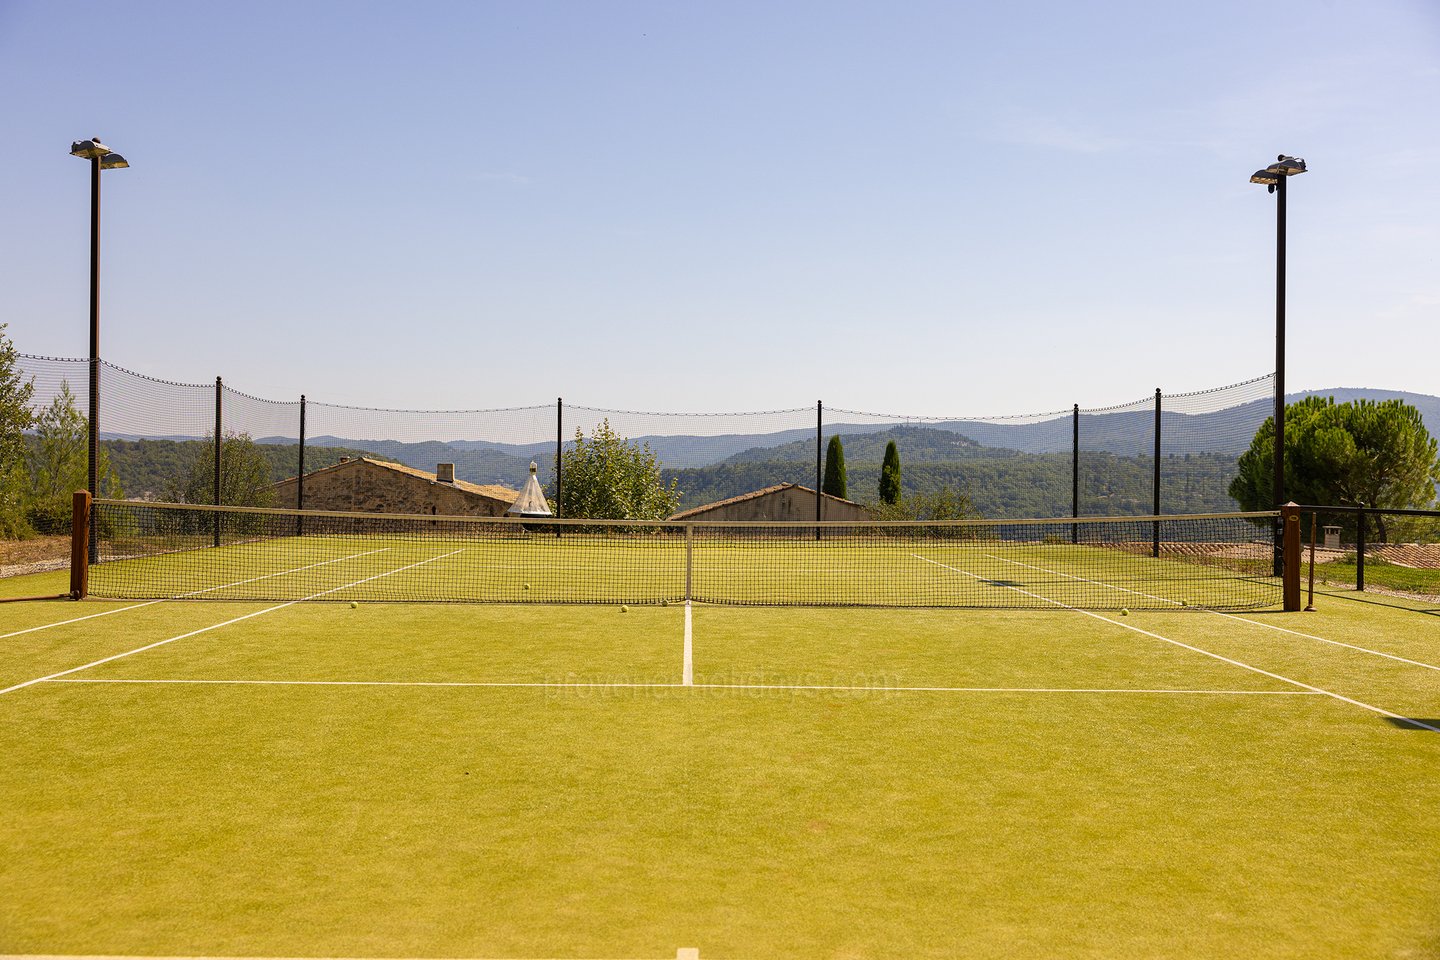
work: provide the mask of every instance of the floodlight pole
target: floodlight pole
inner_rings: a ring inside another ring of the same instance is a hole
[[[99,312],[100,202],[101,170],[128,167],[128,162],[96,138],[71,142],[70,155],[89,161],[91,166],[90,271],[90,317],[89,394],[87,486],[92,500],[98,496],[99,397],[100,383]],[[98,561],[98,529],[92,520],[88,540],[89,561]]]
[[[1276,352],[1274,396],[1274,439],[1272,503],[1278,510],[1286,501],[1284,461],[1285,441],[1285,322],[1286,304],[1286,202],[1288,177],[1306,172],[1307,167],[1304,159],[1280,154],[1275,162],[1251,175],[1250,182],[1265,185],[1270,193],[1277,193],[1276,290]],[[1277,528],[1274,572],[1277,576],[1281,574],[1283,562],[1280,539],[1281,531]]]
[[[1286,502],[1284,462],[1285,436],[1286,279],[1286,184],[1288,177],[1280,176],[1275,184],[1277,197],[1276,284],[1276,343],[1274,415],[1275,419],[1275,445],[1273,491],[1273,501],[1277,509]]]
[[[98,462],[100,375],[99,314],[100,203],[101,177],[101,155],[90,157],[91,175],[89,345],[89,398],[87,487],[92,503],[98,496]],[[93,521],[90,525],[88,544],[89,563],[98,562],[98,527]]]

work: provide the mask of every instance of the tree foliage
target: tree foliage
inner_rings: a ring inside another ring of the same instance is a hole
[[[946,485],[932,491],[914,491],[893,503],[882,502],[870,508],[876,520],[936,521],[970,519],[981,519],[983,514],[976,506],[967,490]]]
[[[667,487],[661,479],[659,460],[648,444],[638,445],[616,433],[606,419],[596,426],[588,439],[577,427],[574,444],[562,453],[562,481],[560,493],[560,515],[569,518],[623,519],[664,519],[678,511],[681,496],[674,478]]]
[[[88,455],[89,421],[79,410],[68,382],[62,381],[61,390],[35,419],[33,439],[27,445],[30,485],[25,514],[33,527],[42,532],[68,530],[71,519],[73,493],[88,488]],[[101,445],[97,455],[98,496],[119,500],[125,495],[105,448]]]
[[[892,506],[899,503],[902,495],[900,459],[896,442],[892,439],[886,444],[878,486],[878,494],[881,503]]]
[[[273,501],[269,462],[248,433],[227,432],[222,436],[220,457],[221,475],[220,503],[224,505],[245,506],[269,506]],[[214,504],[214,434],[208,434],[205,442],[192,448],[188,463],[181,472],[171,477],[165,489],[166,499],[180,503]]]
[[[824,463],[822,493],[847,500],[847,483],[843,444],[838,433],[830,438],[827,448]]]
[[[1287,497],[1301,504],[1363,506],[1394,509],[1427,508],[1435,504],[1440,471],[1436,439],[1430,436],[1416,408],[1400,400],[1335,402],[1333,398],[1312,396],[1287,406],[1284,460]],[[1259,428],[1248,451],[1239,458],[1238,474],[1229,486],[1229,494],[1246,510],[1273,509],[1273,461],[1275,446],[1275,424],[1272,416]]]
[[[23,508],[27,483],[24,459],[25,442],[24,434],[34,421],[30,403],[34,388],[33,379],[25,379],[19,367],[17,353],[5,332],[6,324],[0,324],[0,536],[11,538],[30,535],[31,530],[23,515]]]

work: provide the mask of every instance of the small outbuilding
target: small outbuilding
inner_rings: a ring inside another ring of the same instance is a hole
[[[817,494],[814,489],[791,483],[783,483],[677,513],[670,520],[723,521],[771,521],[802,522],[815,520]],[[870,511],[861,504],[822,493],[822,521],[866,521],[872,519]]]
[[[454,464],[438,464],[436,473],[431,473],[401,464],[364,457],[343,459],[336,464],[304,474],[303,508],[308,510],[465,516],[504,516],[520,495],[519,491],[497,485],[478,485],[454,478]],[[295,508],[298,504],[299,483],[296,477],[273,484],[276,506]]]

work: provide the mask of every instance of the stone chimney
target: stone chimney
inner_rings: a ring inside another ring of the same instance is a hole
[[[453,484],[455,480],[455,472],[453,463],[437,463],[436,477],[439,482]]]

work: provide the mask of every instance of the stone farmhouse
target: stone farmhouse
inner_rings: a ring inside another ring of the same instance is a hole
[[[802,522],[815,520],[817,494],[814,489],[791,483],[783,483],[674,514],[671,520],[722,521],[787,521]],[[863,521],[872,519],[869,510],[860,504],[824,493],[821,520],[826,521]]]
[[[436,474],[396,463],[362,457],[343,459],[334,465],[304,474],[304,509],[403,514],[482,516],[504,516],[520,495],[520,491],[497,485],[478,485],[455,479],[453,464],[438,464]],[[298,479],[290,478],[273,485],[275,506],[291,508],[297,505]]]

